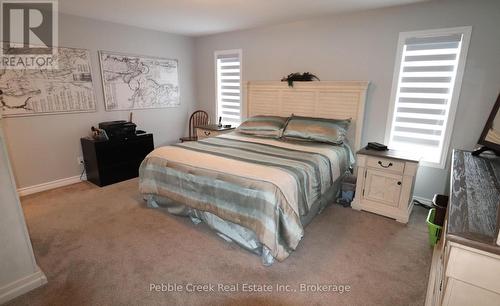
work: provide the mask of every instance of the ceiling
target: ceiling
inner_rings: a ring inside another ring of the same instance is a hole
[[[59,10],[64,13],[162,31],[193,36],[199,36],[276,24],[310,18],[315,16],[392,6],[425,1],[427,0],[119,0],[59,0]]]

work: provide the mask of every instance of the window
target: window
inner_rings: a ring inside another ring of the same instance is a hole
[[[429,166],[444,168],[446,160],[457,105],[470,37],[471,27],[456,28],[400,33],[398,47],[391,98],[391,106],[388,119],[386,141],[392,149],[422,153],[422,164]]]
[[[222,116],[222,122],[225,124],[239,125],[241,121],[241,50],[224,50],[224,51],[215,51],[216,81],[216,107],[217,119]]]

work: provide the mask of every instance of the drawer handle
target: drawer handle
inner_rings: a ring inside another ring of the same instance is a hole
[[[383,165],[382,161],[378,161],[378,163],[381,167],[385,168],[389,168],[390,167],[394,165],[390,162],[388,165]]]
[[[210,136],[211,132],[209,131],[204,131],[205,136]]]
[[[398,180],[397,185],[401,185],[402,183],[403,182],[399,181]]]

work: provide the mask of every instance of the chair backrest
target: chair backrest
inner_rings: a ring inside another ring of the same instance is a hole
[[[190,138],[195,136],[195,127],[198,126],[203,125],[207,125],[209,122],[209,117],[207,112],[201,110],[197,110],[190,116],[189,123],[189,136]]]

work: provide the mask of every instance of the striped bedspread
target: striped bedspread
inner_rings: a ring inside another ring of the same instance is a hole
[[[140,168],[140,190],[143,194],[165,197],[195,209],[212,213],[225,220],[235,223],[252,230],[262,244],[270,250],[274,258],[284,260],[296,247],[303,235],[303,228],[299,217],[306,214],[312,205],[348,168],[352,154],[346,146],[334,146],[326,144],[286,142],[278,140],[250,137],[235,133],[231,133],[195,142],[190,142],[157,148],[146,157]]]

